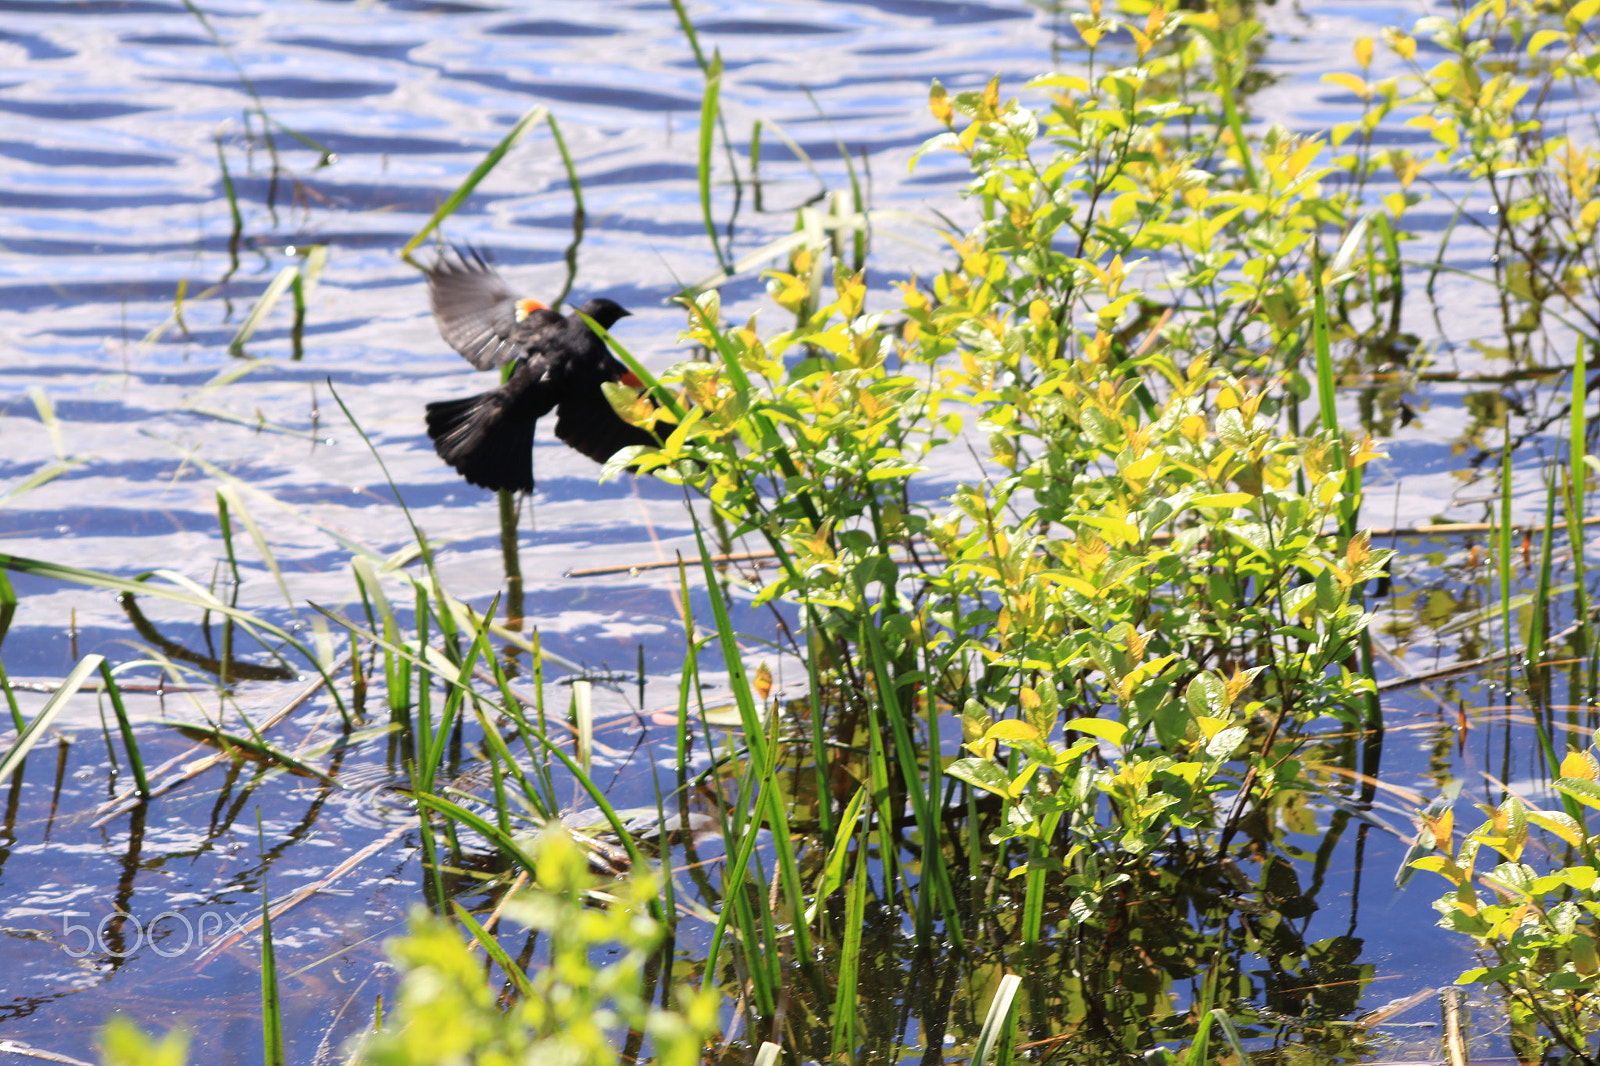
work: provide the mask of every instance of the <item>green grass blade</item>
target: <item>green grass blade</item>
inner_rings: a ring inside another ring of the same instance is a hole
[[[594,728],[592,705],[592,685],[589,681],[580,680],[571,682],[572,715],[576,729],[576,740],[579,764],[586,775],[592,773],[593,732]]]
[[[522,116],[506,135],[485,157],[458,188],[445,200],[424,225],[401,250],[400,257],[407,262],[412,262],[411,253],[447,218],[452,214],[532,126],[543,119],[549,112],[542,106],[535,106]]]
[[[514,962],[499,943],[496,937],[481,926],[459,902],[451,901],[451,906],[457,920],[465,926],[476,942],[482,946],[487,954],[517,988],[519,995],[524,999],[531,999],[536,993],[524,970]]]
[[[523,868],[532,876],[537,874],[534,859],[520,846],[512,835],[502,832],[498,826],[477,814],[441,796],[416,792],[412,797],[420,806],[441,814],[474,830],[503,854],[507,858]]]
[[[137,741],[118,686],[108,663],[102,659],[99,669],[108,695],[111,701],[139,794],[143,798],[148,800],[151,792]]]
[[[231,218],[230,252],[234,260],[233,268],[237,270],[237,248],[242,236],[243,222],[236,188],[226,161],[222,135],[220,131],[215,136],[216,151],[224,194],[229,207]]]
[[[725,601],[722,596],[698,520],[691,510],[699,552],[712,607],[719,642],[753,762],[760,775],[760,794],[757,801],[765,806],[771,841],[779,866],[779,875],[789,904],[795,912],[792,924],[796,956],[809,971],[811,957],[809,928],[801,918],[804,896],[782,791],[774,780],[778,747],[766,737],[739,651]],[[746,840],[753,840],[758,834],[747,832]]]
[[[260,740],[226,732],[214,727],[170,723],[171,727],[190,739],[206,743],[263,765],[280,767],[288,772],[318,780],[331,787],[344,788],[338,780],[325,772]]]
[[[1507,662],[1508,684],[1511,670],[1513,637],[1511,605],[1512,595],[1512,566],[1511,562],[1512,542],[1512,461],[1510,437],[1510,415],[1507,411],[1499,479],[1499,520],[1495,535],[1496,539],[1497,572],[1499,584],[1499,604],[1503,643]]]
[[[858,1012],[857,987],[870,872],[867,861],[866,833],[857,841],[855,870],[851,881],[844,922],[844,939],[838,954],[837,988],[832,1009],[832,1060],[838,1062],[854,1061]],[[847,845],[850,839],[842,836],[840,843]]]
[[[281,1003],[271,924],[271,902],[268,893],[268,878],[264,867],[261,879],[262,912],[261,923],[262,958],[261,963],[261,991],[263,1034],[263,1061],[266,1066],[284,1066],[286,1058],[281,1012]],[[266,857],[261,812],[257,808],[257,825],[263,861]]]
[[[1002,1037],[1021,978],[1015,974],[1006,974],[1001,979],[990,1005],[971,1058],[971,1066],[987,1066],[995,1052]]]
[[[5,573],[4,568],[0,568],[0,645],[2,645],[18,608],[19,600]]]
[[[0,502],[9,501],[45,484],[83,465],[85,461],[76,459],[67,459],[48,464],[12,487],[0,498]]]
[[[668,411],[680,425],[687,415],[672,392],[664,386],[618,341],[603,327],[581,312],[574,312],[602,339],[617,357],[643,384],[655,402]]]
[[[834,842],[825,861],[823,872],[817,884],[813,902],[807,910],[805,921],[809,924],[816,921],[822,910],[827,899],[843,885],[845,867],[853,834],[868,797],[868,789],[864,784],[856,792],[845,808],[839,819]]]
[[[700,119],[697,166],[699,196],[705,228],[716,259],[726,267],[727,261],[722,245],[718,237],[711,202],[712,161],[722,67],[720,53],[715,53],[705,72],[705,82]]]
[[[681,0],[671,0],[671,3],[697,62],[703,72],[708,72],[709,68],[703,51],[700,45],[696,31]]]
[[[749,158],[750,178],[753,186],[754,208],[757,213],[763,212],[763,195],[759,169],[761,154],[762,120],[758,119],[753,122],[749,148]]]
[[[577,254],[585,233],[586,213],[580,180],[573,161],[554,115],[547,115],[547,123],[562,160],[574,202],[573,227],[573,237],[564,254],[567,271],[562,289],[550,303],[551,309],[558,310],[571,291],[577,272]]]
[[[1576,619],[1579,625],[1576,646],[1580,658],[1587,659],[1595,651],[1594,636],[1587,601],[1587,587],[1583,517],[1586,498],[1587,468],[1584,461],[1587,450],[1587,373],[1585,340],[1581,335],[1577,341],[1572,375],[1568,433],[1569,449],[1565,507],[1568,539],[1571,552],[1576,590],[1574,600]],[[1583,692],[1573,693],[1573,702],[1594,699],[1596,688],[1595,672],[1592,667],[1588,671],[1587,684],[1580,683]]]
[[[342,699],[314,653],[292,634],[219,599],[181,575],[163,569],[146,573],[141,578],[160,576],[181,587],[177,589],[31,558],[0,553],[0,568],[75,584],[109,589],[119,592],[154,596],[223,615],[237,622],[266,649],[273,651],[256,629],[293,648],[329,683],[329,690],[339,707],[343,709]]]
[[[1223,1008],[1215,1007],[1210,1011],[1210,1015],[1222,1030],[1225,1039],[1240,1064],[1249,1062],[1250,1058],[1242,1042],[1241,1037],[1228,1014]]]
[[[3,691],[17,734],[20,736],[26,727],[26,721],[21,711],[11,684],[2,662],[0,662],[0,691]]]
[[[45,428],[51,439],[53,448],[58,459],[64,461],[68,459],[64,446],[62,427],[53,405],[48,396],[43,389],[36,387],[29,387],[28,395],[35,408],[41,423]]]
[[[243,525],[284,597],[286,604],[293,610],[295,603],[282,572],[260,527],[236,490],[230,485],[224,485],[216,491],[227,502],[230,513],[237,516]]]
[[[1193,1040],[1182,1060],[1183,1066],[1204,1066],[1209,1052],[1209,1034],[1214,1022],[1212,1010],[1221,971],[1220,952],[1203,975],[1198,1001],[1194,1008],[1199,1018]],[[1247,1060],[1241,1060],[1241,1066]]]
[[[1223,106],[1225,122],[1233,136],[1248,189],[1258,189],[1259,184],[1250,143],[1245,134],[1235,92],[1242,79],[1243,71],[1235,72],[1233,57],[1225,55],[1221,49],[1215,49],[1214,54],[1218,90]],[[973,1066],[982,1066],[976,1060]]]
[[[770,118],[765,118],[762,126],[773,131],[796,158],[800,160],[818,182],[819,190],[813,199],[820,199],[827,194],[827,185],[809,154],[781,125]]]
[[[1335,382],[1331,356],[1330,330],[1325,290],[1323,284],[1321,266],[1313,266],[1313,308],[1312,327],[1321,425],[1324,432],[1338,433],[1338,425],[1335,400]]]
[[[251,309],[228,346],[229,353],[240,358],[245,355],[243,347],[252,337],[266,316],[275,306],[299,275],[300,264],[292,264],[282,268]]]
[[[99,669],[104,660],[101,655],[91,654],[84,657],[50,697],[37,716],[21,732],[0,762],[0,784],[6,782],[53,721],[65,708],[66,704],[92,673]]]
[[[929,792],[918,787],[922,782],[917,760],[918,750],[911,736],[895,685],[894,676],[879,630],[871,624],[863,624],[865,642],[869,649],[883,712],[888,722],[897,760],[924,846],[922,887],[938,900],[946,921],[944,934],[957,944],[961,942],[961,915],[950,886],[941,843],[942,831],[939,811],[928,806]],[[919,939],[929,935],[926,907],[918,907]],[[937,776],[939,772],[931,767],[929,773]],[[929,760],[937,766],[937,756]]]

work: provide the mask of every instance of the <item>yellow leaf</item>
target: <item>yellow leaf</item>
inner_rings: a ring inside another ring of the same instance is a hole
[[[1145,34],[1152,39],[1161,31],[1165,23],[1167,11],[1164,5],[1158,3],[1150,11],[1147,17],[1145,28]]]
[[[985,732],[983,740],[1012,744],[1016,742],[1033,742],[1039,739],[1038,730],[1024,721],[1007,719],[996,723]]]
[[[1439,873],[1454,884],[1461,886],[1466,880],[1466,874],[1461,868],[1444,856],[1432,855],[1413,860],[1410,865],[1416,869]]]
[[[1534,33],[1529,40],[1527,47],[1527,53],[1530,58],[1537,56],[1538,52],[1556,41],[1566,40],[1568,36],[1565,32],[1551,29],[1546,29]]]
[[[1151,452],[1142,458],[1129,464],[1121,470],[1122,476],[1130,480],[1143,481],[1152,476],[1161,466],[1162,456],[1161,452]]]
[[[1374,43],[1372,37],[1364,36],[1356,39],[1353,46],[1354,55],[1359,66],[1364,70],[1370,66],[1374,51]]]
[[[986,118],[992,118],[999,114],[1000,94],[999,88],[1000,78],[998,74],[991,78],[984,90],[982,100],[982,105],[986,112]]]
[[[1231,508],[1245,506],[1251,503],[1254,498],[1250,494],[1242,492],[1223,493],[1209,494],[1198,496],[1189,501],[1191,506],[1195,507],[1218,508]]]
[[[1086,46],[1091,49],[1095,48],[1105,33],[1105,24],[1091,14],[1077,13],[1071,16],[1071,20],[1078,31]]]
[[[1323,74],[1321,80],[1346,88],[1362,99],[1366,99],[1370,94],[1370,88],[1367,82],[1358,76],[1347,72],[1337,71]]]
[[[1566,778],[1580,778],[1593,781],[1597,779],[1596,769],[1592,760],[1583,753],[1578,751],[1569,751],[1563,759],[1560,768],[1560,772],[1558,776]]]
[[[1083,733],[1103,739],[1120,746],[1127,732],[1127,727],[1122,723],[1111,719],[1095,718],[1077,718],[1068,721],[1063,725],[1065,730]]]
[[[930,89],[929,104],[930,111],[935,119],[946,126],[951,125],[954,113],[953,108],[949,101],[947,92],[940,82],[935,78]]]

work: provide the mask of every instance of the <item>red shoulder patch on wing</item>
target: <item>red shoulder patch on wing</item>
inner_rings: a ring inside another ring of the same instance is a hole
[[[618,380],[623,384],[631,388],[642,389],[645,387],[643,381],[635,374],[631,370],[627,370]]]
[[[539,301],[529,298],[523,298],[516,301],[516,320],[520,322],[535,312],[548,309],[546,305]]]

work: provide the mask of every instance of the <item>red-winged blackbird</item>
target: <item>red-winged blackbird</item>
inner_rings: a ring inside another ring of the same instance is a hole
[[[468,398],[427,404],[426,422],[437,453],[471,484],[494,490],[531,491],[534,487],[531,451],[536,420],[555,408],[557,412],[556,436],[571,447],[602,464],[625,446],[658,444],[650,432],[621,420],[600,388],[605,381],[621,381],[638,388],[640,381],[610,354],[602,340],[576,315],[563,316],[534,300],[518,298],[476,251],[456,249],[454,260],[443,254],[427,273],[433,313],[443,339],[475,367],[486,370],[516,361],[511,375],[499,388]],[[610,299],[590,299],[578,309],[607,330],[630,313]]]

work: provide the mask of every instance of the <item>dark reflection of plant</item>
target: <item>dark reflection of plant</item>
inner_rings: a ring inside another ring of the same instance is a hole
[[[288,681],[296,679],[298,673],[286,667],[256,664],[229,656],[225,658],[218,656],[214,651],[210,654],[195,651],[164,636],[143,613],[133,595],[125,593],[118,597],[118,601],[139,635],[166,656],[175,660],[192,664],[226,682],[230,679],[264,681]],[[225,621],[223,625],[232,626],[231,621]]]

